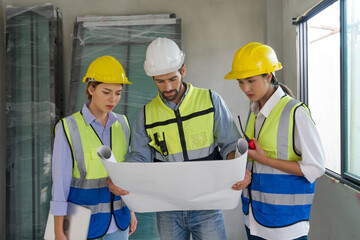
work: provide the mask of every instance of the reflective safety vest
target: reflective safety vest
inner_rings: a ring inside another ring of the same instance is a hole
[[[97,149],[103,144],[91,125],[87,125],[81,113],[82,112],[78,112],[61,120],[72,152],[73,160],[73,168],[71,186],[68,201],[85,207],[91,210],[91,217],[88,235],[88,239],[92,239],[101,237],[106,234],[111,221],[111,215],[115,215],[116,224],[121,230],[125,230],[129,226],[130,220],[130,211],[125,205],[120,196],[116,196],[109,191],[107,184],[108,175],[97,154]],[[125,116],[113,113],[117,116],[117,120],[111,127],[111,149],[117,161],[120,162],[124,161],[129,146],[130,132],[129,126]]]
[[[310,212],[314,194],[315,182],[311,184],[305,177],[292,175],[268,166],[263,165],[248,158],[247,169],[252,172],[252,183],[242,192],[242,206],[244,214],[249,214],[249,203],[251,203],[254,218],[260,224],[266,227],[283,227],[291,225],[301,221],[308,221],[310,216]],[[271,158],[292,161],[299,161],[303,158],[295,151],[294,146],[295,110],[299,107],[305,107],[310,115],[308,108],[300,102],[288,96],[284,96],[276,105],[264,122],[257,138],[259,144],[267,156]],[[252,139],[254,136],[255,120],[256,116],[251,112],[246,129],[247,136]]]
[[[176,162],[194,160],[208,160],[221,159],[217,144],[214,139],[214,107],[212,101],[210,90],[193,87],[191,84],[188,84],[188,91],[183,100],[180,106],[177,110],[173,110],[166,106],[159,95],[144,107],[145,125],[145,129],[149,138],[149,146],[155,150],[154,161],[159,161]]]

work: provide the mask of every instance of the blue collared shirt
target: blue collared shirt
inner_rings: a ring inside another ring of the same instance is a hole
[[[215,110],[214,119],[215,117],[214,136],[220,148],[220,153],[224,160],[229,153],[235,150],[236,145],[237,141],[241,136],[229,110],[221,96],[215,92],[211,90],[211,95],[213,102]],[[149,142],[147,134],[145,128],[144,119],[144,108],[139,113],[136,121],[134,126],[132,130],[132,140],[130,157],[126,160],[132,162],[152,162],[152,158],[154,151],[148,144]],[[182,98],[178,104],[173,103],[172,101],[168,101],[160,95],[162,100],[166,106],[173,110],[177,110],[180,106],[185,96],[187,95],[189,87],[187,83],[185,83],[187,88],[185,93]]]

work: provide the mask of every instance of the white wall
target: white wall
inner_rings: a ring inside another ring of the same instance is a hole
[[[324,176],[317,180],[314,201],[311,214],[309,239],[324,240],[337,240],[342,239],[351,240],[360,239],[360,192],[357,191],[327,176]]]
[[[283,53],[282,24],[282,0],[266,0],[266,28],[265,30],[266,34],[266,38],[265,43],[271,46],[275,51],[279,61],[284,65],[283,57]],[[283,76],[284,68],[283,70],[277,71],[276,74],[278,81],[284,83]]]

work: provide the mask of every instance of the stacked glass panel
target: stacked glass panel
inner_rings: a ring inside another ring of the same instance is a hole
[[[7,127],[6,134],[6,165],[7,181],[6,186],[7,208],[7,239],[19,240],[32,239],[42,239],[48,214],[51,195],[51,159],[54,121],[62,115],[62,101],[61,82],[61,65],[62,19],[60,11],[50,4],[25,8],[6,7],[6,123]]]
[[[122,65],[128,78],[133,84],[124,86],[121,99],[114,111],[128,116],[131,125],[135,120],[137,114],[143,106],[155,97],[157,93],[157,89],[151,77],[146,76],[143,66],[147,47],[152,41],[158,37],[165,37],[175,40],[181,47],[181,30],[180,19],[176,19],[173,14],[160,14],[158,15],[143,15],[127,16],[105,17],[83,17],[77,18],[74,29],[73,50],[70,89],[70,110],[69,114],[80,110],[85,101],[85,96],[86,84],[82,83],[82,80],[90,63],[95,59],[104,55],[109,55],[115,57]]]

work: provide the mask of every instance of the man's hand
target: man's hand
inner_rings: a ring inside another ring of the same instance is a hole
[[[236,158],[235,157],[235,151],[233,151],[228,154],[226,159],[228,160]]]
[[[233,185],[232,188],[234,190],[241,190],[247,187],[251,182],[252,176],[251,177],[251,173],[247,168],[246,170],[244,180],[238,182]]]
[[[107,181],[108,185],[109,191],[114,194],[120,196],[128,195],[129,193],[129,192],[118,187],[114,185],[111,179],[109,177]]]

